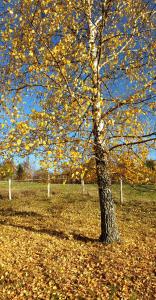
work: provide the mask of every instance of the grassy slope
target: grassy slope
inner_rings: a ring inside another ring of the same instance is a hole
[[[98,242],[100,222],[99,217],[98,195],[96,186],[86,186],[87,194],[82,196],[80,187],[75,185],[52,185],[53,194],[50,200],[46,199],[46,184],[16,184],[13,189],[13,201],[7,201],[6,183],[0,183],[0,254],[0,299],[15,299],[19,300],[28,299],[107,299],[139,299],[152,300],[154,296],[154,200],[156,193],[151,191],[152,187],[139,187],[135,190],[128,186],[124,186],[124,193],[125,203],[122,208],[119,204],[119,186],[113,185],[113,191],[117,212],[117,218],[123,243],[115,245],[104,245]]]

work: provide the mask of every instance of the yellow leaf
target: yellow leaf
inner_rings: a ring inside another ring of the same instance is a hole
[[[17,141],[17,145],[20,145],[21,144],[21,140],[19,138]]]
[[[48,153],[48,155],[52,154],[52,151],[49,150],[47,153]]]

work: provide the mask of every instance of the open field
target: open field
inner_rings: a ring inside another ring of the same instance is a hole
[[[155,232],[154,225],[155,220],[154,210],[156,195],[155,186],[138,186],[134,189],[126,184],[123,188],[125,202],[122,207],[119,203],[119,185],[113,185],[113,193],[116,205],[117,220],[121,236],[121,243],[112,245],[104,245],[98,242],[100,226],[98,195],[96,185],[86,185],[86,195],[82,196],[80,185],[52,185],[52,194],[49,200],[46,196],[47,184],[27,183],[16,183],[13,187],[13,201],[8,201],[7,183],[0,183],[0,299],[5,300],[40,299],[44,300],[57,299],[105,299],[111,300],[116,299],[143,300],[154,299],[154,236]]]

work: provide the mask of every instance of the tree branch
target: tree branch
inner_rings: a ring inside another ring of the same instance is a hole
[[[114,146],[110,148],[109,147],[109,151],[111,151],[119,147],[127,146],[131,145],[135,145],[145,143],[152,141],[156,141],[156,138],[150,138],[152,139],[147,139],[145,140],[132,142],[126,143],[122,143]]]

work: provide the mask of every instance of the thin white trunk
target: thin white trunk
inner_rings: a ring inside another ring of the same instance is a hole
[[[82,194],[85,194],[85,188],[84,179],[81,175],[81,182],[82,190]]]
[[[47,187],[48,197],[49,199],[51,194],[50,183],[50,178],[48,173],[48,184]]]
[[[11,178],[9,178],[9,200],[12,200],[11,185]]]
[[[123,182],[121,177],[120,180],[120,203],[123,204]]]

